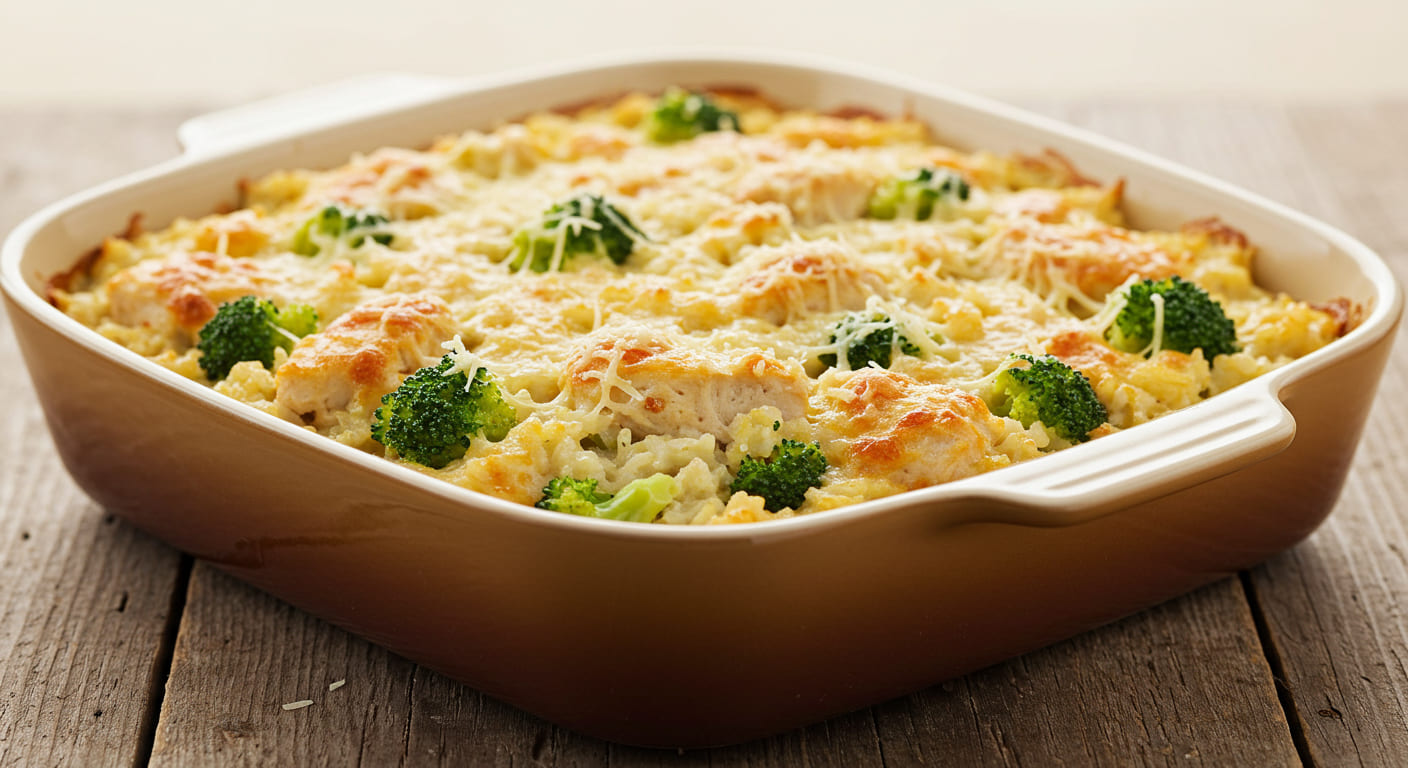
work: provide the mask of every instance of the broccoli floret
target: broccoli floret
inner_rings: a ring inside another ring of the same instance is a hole
[[[438,365],[420,369],[405,380],[398,389],[384,396],[371,427],[372,437],[404,458],[437,470],[465,454],[474,436],[478,435],[492,442],[502,440],[517,422],[516,410],[504,397],[501,389],[487,369],[479,367],[471,381],[464,371],[456,369],[453,356],[447,354]]]
[[[554,478],[544,489],[542,497],[535,506],[553,511],[582,516],[596,516],[597,506],[611,500],[611,495],[597,490],[598,481],[594,479],[577,480],[567,476]]]
[[[305,304],[291,304],[277,311],[276,325],[300,338],[314,333],[317,329],[318,314],[312,306]],[[286,335],[280,334],[279,344],[287,350],[291,350],[291,342]]]
[[[317,312],[309,305],[292,304],[279,311],[271,301],[250,295],[222,305],[200,331],[197,347],[202,353],[198,363],[211,381],[224,379],[235,364],[244,361],[259,361],[267,368],[272,368],[276,347],[289,351],[298,339],[316,331]]]
[[[653,140],[664,144],[691,139],[704,132],[729,131],[740,131],[740,125],[737,113],[720,108],[708,95],[671,87],[661,96],[646,123],[646,133]]]
[[[632,253],[636,240],[644,240],[645,236],[626,215],[599,195],[583,194],[551,207],[537,226],[520,230],[515,236],[510,265],[515,270],[526,266],[536,272],[561,270],[572,257],[582,253],[604,256],[619,265]]]
[[[1150,355],[1156,349],[1170,349],[1187,354],[1200,347],[1209,361],[1219,355],[1235,353],[1238,349],[1235,324],[1226,315],[1220,305],[1195,283],[1173,276],[1163,280],[1144,280],[1130,285],[1123,293],[1124,305],[1104,335],[1113,348],[1132,353]],[[1155,295],[1162,304],[1162,320],[1160,324]],[[1154,339],[1157,329],[1163,331],[1157,344]]]
[[[1089,440],[1089,432],[1103,424],[1107,418],[1107,411],[1096,395],[1087,376],[1051,356],[1036,357],[1024,354],[1013,356],[1030,364],[1025,368],[1008,368],[999,374],[994,383],[995,404],[991,411],[998,416],[1010,416],[1028,427],[1040,420],[1045,427],[1073,444]]]
[[[885,368],[889,367],[895,350],[907,355],[919,356],[922,350],[896,329],[894,321],[883,313],[852,312],[845,316],[834,329],[828,342],[832,344],[842,341],[850,370],[856,370],[868,366],[872,361]],[[836,367],[838,360],[837,354],[828,353],[820,356],[819,361],[827,367]]]
[[[942,201],[945,208],[950,208],[958,202],[967,201],[970,195],[970,187],[962,177],[950,171],[936,171],[930,168],[923,168],[912,174],[891,179],[880,185],[868,202],[868,214],[871,218],[884,219],[906,218],[921,221],[928,220],[934,213],[937,204]]]
[[[390,221],[386,216],[374,212],[358,211],[334,204],[327,206],[305,222],[295,234],[292,244],[293,253],[305,256],[315,256],[321,251],[320,246],[314,242],[315,236],[331,239],[349,236],[348,243],[353,248],[361,247],[369,236],[377,244],[388,245],[393,241],[393,235],[380,229]]]
[[[597,490],[597,480],[576,480],[566,476],[553,479],[543,490],[543,497],[536,503],[537,507],[568,514],[634,522],[649,523],[679,494],[680,488],[674,478],[665,474],[656,474],[649,477],[634,480],[619,490],[614,496]]]
[[[827,467],[827,461],[818,442],[808,443],[783,438],[766,459],[745,456],[731,485],[731,492],[743,491],[751,495],[763,497],[766,510],[776,512],[789,507],[795,509],[803,504],[807,489],[821,486],[821,477]]]

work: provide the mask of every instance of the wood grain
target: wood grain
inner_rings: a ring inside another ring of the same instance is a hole
[[[1408,594],[1408,526],[1404,518],[1408,482],[1408,346],[1400,336],[1342,498],[1332,518],[1305,544],[1253,572],[1253,582],[1311,754],[1318,765],[1403,765],[1408,761],[1408,626],[1405,604]],[[1296,110],[1288,121],[1308,172],[1277,196],[1337,223],[1378,250],[1390,263],[1401,283],[1408,274],[1408,163],[1402,139],[1408,129],[1408,105],[1373,108],[1324,108]]]
[[[256,591],[200,562],[193,570],[151,757],[152,766],[223,765],[394,765],[404,758],[408,711],[414,665]],[[291,711],[282,709],[283,704],[312,699],[314,705]],[[328,688],[339,679],[346,683],[334,691]]]
[[[165,673],[169,629],[174,629],[173,603],[180,586],[179,554],[103,513],[74,486],[55,455],[6,318],[0,318],[0,395],[7,414],[0,422],[0,647],[0,765],[129,764],[142,758],[154,723],[154,696]],[[114,116],[46,112],[4,115],[0,120],[0,229],[8,230],[20,218],[41,205],[122,172],[148,165],[171,153],[169,134],[179,115],[131,115],[118,120],[123,130],[108,131]]]
[[[888,764],[946,764],[970,766],[1046,765],[1107,766],[1148,765],[1215,766],[1233,765],[1288,766],[1301,764],[1275,696],[1271,675],[1263,660],[1253,621],[1237,580],[1224,581],[1116,624],[875,709]]]

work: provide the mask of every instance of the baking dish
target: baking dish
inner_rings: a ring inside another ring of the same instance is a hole
[[[306,610],[513,704],[587,734],[639,744],[693,746],[745,740],[880,701],[1074,634],[1244,568],[1302,539],[1325,517],[1339,492],[1401,314],[1402,293],[1379,258],[1343,233],[1213,180],[1049,121],[904,78],[798,57],[701,55],[687,58],[644,57],[462,83],[401,76],[373,78],[198,119],[182,128],[183,157],[56,204],[23,222],[5,243],[2,264],[5,301],[60,454],[77,481],[98,501],[150,532]],[[1147,425],[987,475],[807,517],[755,525],[680,530],[554,515],[456,488],[334,443],[231,401],[102,339],[44,302],[43,283],[140,211],[153,227],[235,202],[235,181],[283,167],[334,165],[353,152],[388,144],[421,145],[437,135],[491,124],[538,109],[669,84],[746,84],[789,104],[913,113],[949,145],[1001,151],[1055,147],[1091,176],[1128,179],[1127,209],[1136,225],[1165,228],[1215,212],[1261,245],[1257,282],[1310,301],[1345,296],[1368,308],[1362,324],[1336,343],[1242,387]]]

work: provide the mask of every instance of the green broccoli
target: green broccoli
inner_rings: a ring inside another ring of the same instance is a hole
[[[438,365],[422,368],[407,378],[399,388],[383,397],[371,427],[372,437],[402,457],[434,469],[441,468],[464,455],[474,436],[479,435],[492,442],[502,440],[517,422],[516,409],[505,399],[501,389],[487,369],[479,367],[471,380],[463,370],[457,370],[453,355],[446,355]]]
[[[1235,324],[1225,314],[1221,306],[1196,284],[1176,276],[1157,281],[1146,279],[1131,285],[1121,294],[1124,304],[1105,333],[1105,338],[1114,348],[1131,353],[1150,355],[1156,348],[1188,353],[1200,347],[1209,361],[1219,355],[1235,353],[1238,349]],[[1161,331],[1158,343],[1154,338],[1157,331]]]
[[[834,344],[840,341],[843,345],[850,370],[856,370],[868,366],[872,361],[887,369],[896,350],[906,355],[919,356],[922,350],[896,329],[896,325],[890,317],[882,313],[853,312],[848,314],[835,326],[828,342]],[[829,353],[820,356],[819,361],[827,367],[836,367],[838,360],[837,354]]]
[[[298,339],[316,331],[317,313],[310,305],[292,304],[279,311],[271,301],[250,294],[236,300],[222,304],[214,315],[200,330],[197,348],[202,354],[198,363],[212,382],[224,379],[235,364],[244,361],[259,361],[267,368],[272,368],[276,347],[289,351]]]
[[[871,218],[888,220],[898,218],[905,218],[920,221],[928,220],[934,213],[937,204],[942,203],[946,214],[957,202],[968,201],[970,194],[970,188],[967,182],[957,174],[947,170],[938,172],[930,168],[923,168],[912,174],[893,178],[880,185],[868,201],[868,214]]]
[[[334,240],[349,235],[348,244],[354,248],[361,247],[369,236],[377,244],[390,245],[394,236],[381,228],[390,221],[386,216],[378,213],[354,210],[335,204],[327,206],[305,222],[295,234],[291,248],[294,253],[305,256],[316,256],[322,248],[313,240],[318,236]]]
[[[599,195],[582,194],[550,207],[538,225],[520,230],[516,235],[511,253],[510,268],[517,270],[525,264],[535,272],[560,271],[572,257],[584,253],[605,256],[618,265],[624,262],[632,252],[636,241],[645,239],[644,234],[618,209]]]
[[[742,491],[763,498],[767,510],[777,512],[785,508],[799,508],[805,500],[805,493],[809,488],[820,487],[822,474],[827,470],[827,461],[818,442],[809,444],[794,440],[782,439],[767,458],[762,460],[745,455],[730,487],[732,492]]]
[[[598,491],[596,479],[577,480],[564,476],[553,479],[543,490],[543,497],[536,503],[537,507],[567,514],[643,523],[649,523],[674,500],[680,491],[677,481],[668,474],[660,473],[628,483],[614,495]]]
[[[1028,427],[1040,420],[1048,429],[1071,443],[1083,442],[1089,439],[1089,432],[1103,424],[1107,418],[1107,411],[1097,397],[1089,380],[1085,375],[1052,356],[1037,357],[1022,354],[1013,356],[1030,364],[1028,368],[1006,368],[995,379],[993,413],[999,416],[1010,416]]]
[[[654,142],[669,143],[691,139],[702,133],[722,131],[740,131],[740,123],[736,113],[722,109],[707,95],[671,87],[661,97],[646,122],[646,133]]]

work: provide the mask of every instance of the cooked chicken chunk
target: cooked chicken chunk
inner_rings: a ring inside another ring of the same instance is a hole
[[[251,294],[264,294],[274,282],[255,262],[207,252],[189,253],[179,252],[166,259],[143,261],[117,274],[106,287],[112,320],[124,326],[150,328],[170,333],[186,342],[193,341],[197,332],[214,315],[220,304]]]
[[[416,219],[438,214],[460,189],[454,174],[446,171],[443,166],[432,164],[425,154],[406,149],[384,148],[357,159],[347,165],[318,179],[309,186],[306,197],[320,205],[331,200],[359,208],[367,207],[378,210],[395,219]]]
[[[792,225],[791,213],[786,207],[776,203],[746,203],[717,211],[694,234],[700,251],[722,263],[731,264],[745,246],[775,245],[786,240]]]
[[[864,213],[868,198],[885,175],[859,162],[832,162],[822,165],[814,158],[804,153],[780,162],[759,165],[740,181],[736,197],[741,201],[782,203],[788,207],[799,224],[807,226],[857,219]]]
[[[1178,273],[1190,256],[1185,250],[1153,242],[1137,233],[1105,225],[1049,225],[1021,219],[984,244],[981,252],[989,267],[1005,267],[1010,277],[1025,284],[1057,308],[1065,308],[1069,302],[1089,313],[1100,309],[1107,294],[1135,275],[1144,278],[1161,279]]]
[[[425,366],[435,364],[442,354],[440,345],[454,336],[457,326],[445,301],[425,293],[380,299],[358,307],[341,316],[322,331],[303,338],[276,374],[276,402],[321,428],[334,424],[336,413],[355,408],[370,413],[383,395],[397,388],[404,377]]]
[[[993,206],[993,213],[999,216],[1034,219],[1045,224],[1077,222],[1084,216],[1092,217],[1106,224],[1121,225],[1123,217],[1120,208],[1124,186],[1123,179],[1108,187],[1077,186],[1058,189],[1032,188],[999,198]]]
[[[878,368],[867,368],[852,372],[830,372],[823,376],[810,403],[810,417],[816,424],[816,434],[838,479],[883,478],[903,490],[930,486],[982,473],[1011,463],[1014,457],[999,445],[1009,438],[1006,422],[991,414],[981,398],[945,384],[923,384],[905,375]],[[1019,436],[1016,446],[1023,455],[1036,455],[1036,447]]]
[[[523,125],[510,124],[489,133],[470,132],[458,137],[443,139],[436,145],[435,150],[449,154],[456,166],[491,179],[515,175],[533,170],[548,154],[546,143]]]
[[[728,354],[693,348],[655,333],[625,333],[593,337],[568,362],[561,382],[574,408],[612,413],[617,426],[630,429],[634,435],[653,434],[692,436],[711,434],[723,440],[734,417],[762,406],[777,406],[785,419],[797,418],[805,411],[807,384],[805,373],[798,363],[780,361],[758,350]]]
[[[739,277],[738,309],[742,314],[767,320],[779,326],[802,314],[862,309],[869,295],[886,295],[884,277],[863,263],[850,249],[835,241],[823,240],[810,242],[792,242],[776,247],[759,249],[732,269]]]

